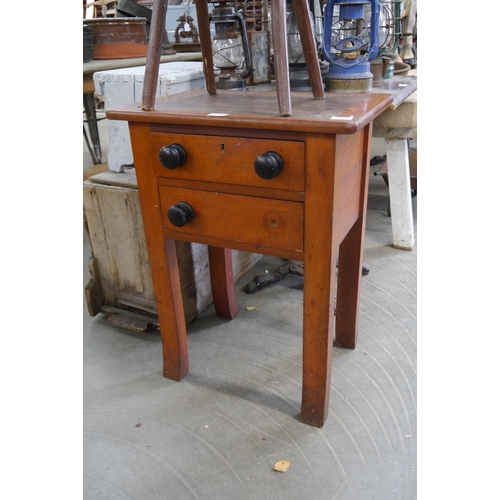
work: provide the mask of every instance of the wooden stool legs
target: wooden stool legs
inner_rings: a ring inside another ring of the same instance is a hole
[[[153,110],[154,108],[156,91],[158,79],[159,68],[164,31],[168,6],[168,0],[155,0],[153,5],[150,32],[145,70],[144,83],[142,99],[142,109],[147,110]]]
[[[202,54],[204,72],[207,91],[210,94],[216,94],[216,88],[215,75],[213,63],[211,40],[209,20],[208,4],[206,0],[196,0],[196,8],[198,23],[198,27],[200,39],[200,43]]]
[[[286,18],[286,0],[271,0],[272,31],[274,54],[274,65],[279,111],[281,116],[289,116],[292,112],[288,60]],[[306,67],[315,99],[324,99],[325,95],[312,27],[310,23],[309,12],[306,0],[293,0],[293,6],[297,21],[306,63]]]
[[[272,29],[272,34],[274,53],[274,67],[279,111],[281,116],[290,116],[292,111],[291,103],[290,86],[287,47],[286,18],[286,5],[285,0],[272,0],[271,5]]]

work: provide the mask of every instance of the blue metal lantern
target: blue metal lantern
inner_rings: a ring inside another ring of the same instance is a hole
[[[325,90],[337,92],[361,92],[371,90],[373,77],[370,71],[370,62],[378,55],[378,46],[380,7],[380,0],[327,0],[324,16],[323,49],[324,58],[329,62],[329,71],[325,79]]]

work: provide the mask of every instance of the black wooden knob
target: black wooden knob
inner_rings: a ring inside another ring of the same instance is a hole
[[[267,179],[271,179],[278,175],[282,171],[284,163],[282,157],[278,153],[271,151],[266,152],[266,153],[259,155],[256,159],[254,163],[254,167],[257,174],[262,178]]]
[[[184,202],[178,202],[177,204],[170,207],[167,214],[169,220],[174,226],[179,227],[183,226],[194,218],[194,211],[192,207],[188,203]]]
[[[159,156],[160,161],[162,165],[168,169],[175,169],[185,163],[187,159],[187,154],[184,148],[179,144],[174,143],[170,145],[164,146],[160,149]]]

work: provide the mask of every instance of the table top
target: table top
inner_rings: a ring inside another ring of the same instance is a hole
[[[210,126],[251,129],[293,131],[334,134],[338,133],[347,134],[355,133],[371,121],[394,101],[392,93],[326,93],[325,100],[315,100],[310,92],[291,92],[292,112],[291,116],[284,117],[279,114],[276,89],[273,84],[250,87],[246,90],[218,90],[215,95],[211,95],[204,89],[192,90],[167,96],[156,100],[155,109],[150,111],[144,111],[138,103],[108,110],[107,115],[108,119],[164,124]]]
[[[390,109],[394,109],[398,106],[412,94],[417,90],[417,76],[409,75],[405,75],[399,76],[397,75],[392,78],[383,80],[380,82],[374,83],[371,92],[379,92],[391,94],[394,98],[393,102],[389,105]]]

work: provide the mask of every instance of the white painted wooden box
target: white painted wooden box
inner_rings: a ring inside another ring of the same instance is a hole
[[[89,262],[90,280],[85,289],[89,315],[94,316],[101,312],[107,315],[109,320],[116,324],[141,332],[151,326],[158,326],[154,293],[135,173],[135,169],[129,168],[122,173],[106,172],[92,176],[83,185],[84,218],[90,243],[92,255]],[[190,322],[212,302],[207,247],[199,244],[177,241],[177,249],[186,323]],[[235,281],[259,261],[262,255],[233,250],[233,274]]]
[[[134,67],[96,72],[93,76],[95,88],[95,95],[103,99],[105,110],[132,103],[141,103],[144,81],[145,66]],[[194,61],[180,61],[160,64],[156,96],[160,97],[181,92],[192,89],[199,89],[205,87],[202,62]],[[128,123],[123,121],[108,120],[109,140],[109,146],[107,160],[109,170],[113,172],[123,172],[126,167],[133,164],[133,157],[128,127]]]

